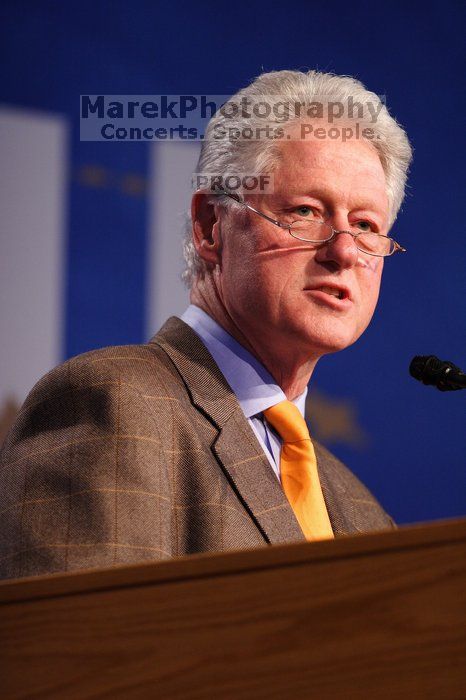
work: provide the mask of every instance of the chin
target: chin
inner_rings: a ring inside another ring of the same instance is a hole
[[[314,338],[314,341],[309,343],[309,347],[311,350],[313,356],[320,357],[325,355],[339,352],[347,348],[355,342],[354,340],[350,340],[346,341],[343,340],[331,339],[330,338],[325,340],[326,341],[320,339],[318,343]]]
[[[301,342],[313,355],[318,356],[338,352],[345,349],[353,344],[360,336],[362,332],[355,332],[354,329],[349,329],[345,327],[327,327],[324,323],[316,327],[301,329],[298,333]]]
[[[356,342],[356,338],[344,341],[339,342],[335,342],[332,344],[328,343],[326,346],[322,348],[322,355],[336,353],[346,349]]]

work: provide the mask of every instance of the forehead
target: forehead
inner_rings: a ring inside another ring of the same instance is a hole
[[[278,143],[279,159],[274,173],[275,190],[295,194],[333,195],[353,200],[363,198],[380,208],[388,207],[385,175],[377,152],[371,144],[361,139],[354,139],[346,141],[325,139],[320,141],[312,136],[302,140],[292,139]]]

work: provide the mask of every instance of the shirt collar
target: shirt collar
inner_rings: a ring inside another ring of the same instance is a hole
[[[181,320],[191,327],[204,343],[235,394],[246,417],[250,418],[286,399],[285,394],[270,374],[258,360],[229,334],[213,319],[199,307],[191,304],[181,317]],[[307,388],[303,393],[293,401],[304,417]]]

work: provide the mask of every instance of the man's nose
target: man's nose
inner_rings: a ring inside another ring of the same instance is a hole
[[[320,262],[334,263],[338,268],[350,268],[356,265],[359,254],[354,237],[346,231],[337,231],[329,242],[322,245],[318,250],[315,258]]]

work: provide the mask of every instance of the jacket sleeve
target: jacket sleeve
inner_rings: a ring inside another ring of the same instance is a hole
[[[37,384],[27,398],[4,444],[0,457],[2,484],[0,492],[0,578],[11,578],[130,563],[147,559],[159,559],[171,556],[170,493],[166,486],[164,454],[154,426],[145,426],[143,450],[137,433],[147,412],[142,392],[117,358],[102,356],[97,352],[76,358],[54,369]],[[153,469],[145,468],[148,461]]]

